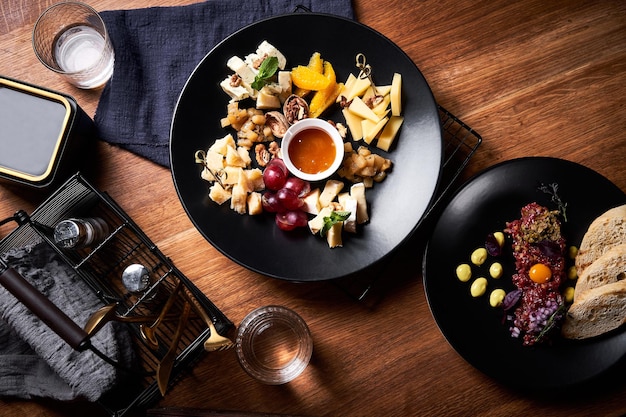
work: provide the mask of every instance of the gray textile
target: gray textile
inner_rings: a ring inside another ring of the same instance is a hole
[[[63,401],[81,399],[95,401],[118,382],[120,372],[90,351],[78,352],[73,349],[11,294],[0,285],[0,396],[24,398],[49,398]],[[73,270],[61,260],[51,248],[43,243],[32,247],[11,249],[1,257],[78,324],[81,328],[93,312],[102,306],[101,302]],[[91,338],[91,343],[109,357],[129,365],[133,357],[130,335],[108,323],[104,328]]]

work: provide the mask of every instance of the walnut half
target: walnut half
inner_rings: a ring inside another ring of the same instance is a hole
[[[307,102],[299,96],[293,94],[287,98],[283,106],[283,113],[287,120],[290,125],[309,116],[309,107]]]
[[[274,137],[281,138],[283,137],[289,127],[289,124],[285,116],[281,113],[277,111],[273,111],[265,113],[265,126],[271,127],[270,128]]]

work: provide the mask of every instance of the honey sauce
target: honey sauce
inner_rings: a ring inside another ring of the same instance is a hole
[[[334,161],[337,150],[333,141],[329,134],[320,129],[304,129],[296,134],[289,145],[288,152],[293,163],[296,168],[301,171],[308,174],[316,174],[324,171],[330,167]]]

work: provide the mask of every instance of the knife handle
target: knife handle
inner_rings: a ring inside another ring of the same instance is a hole
[[[23,278],[21,274],[9,266],[0,258],[0,284],[3,286],[40,319],[75,350],[82,351],[89,347],[90,343],[88,334],[81,328],[61,310],[31,284]]]

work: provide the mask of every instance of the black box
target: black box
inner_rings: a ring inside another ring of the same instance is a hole
[[[80,153],[84,151],[89,143],[95,140],[95,124],[70,96],[40,87],[0,76],[0,178],[36,189],[45,189],[64,180],[79,169]]]

